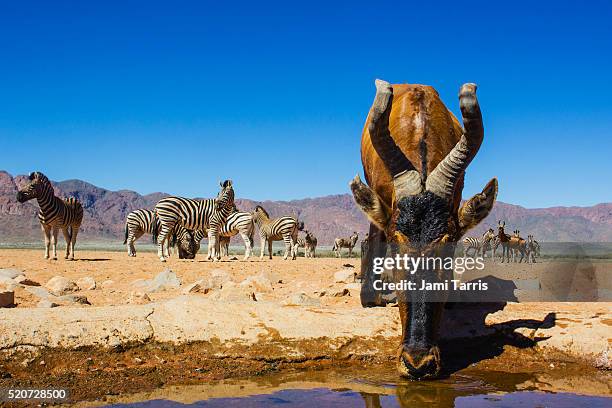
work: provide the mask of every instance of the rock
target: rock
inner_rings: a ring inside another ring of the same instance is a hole
[[[132,282],[131,285],[132,286],[135,288],[143,289],[148,287],[151,285],[152,281],[153,280],[141,279],[137,279]]]
[[[18,270],[14,269],[0,269],[0,277],[2,277],[10,279],[14,279],[21,275],[24,275],[23,271]]]
[[[49,291],[51,293],[56,296],[61,296],[78,290],[76,283],[64,277],[60,276],[55,276],[49,280],[45,286]]]
[[[40,283],[31,280],[25,277],[27,276],[24,275],[20,275],[14,279],[14,281],[22,285],[31,286],[40,286]]]
[[[334,281],[337,283],[354,283],[355,281],[355,272],[351,270],[343,270],[336,272],[334,275]]]
[[[254,289],[248,286],[238,285],[234,282],[228,280],[223,286],[220,291],[215,293],[213,299],[218,300],[234,302],[257,301]]]
[[[44,300],[40,300],[37,305],[38,308],[52,308],[60,306],[59,304],[49,300],[43,299]]]
[[[246,279],[240,283],[241,286],[252,287],[258,292],[267,293],[272,292],[273,290],[272,284],[269,278],[262,273],[258,275],[250,277]]]
[[[320,306],[320,300],[309,297],[306,293],[302,292],[293,295],[286,299],[283,303],[283,305],[288,306],[313,306],[317,307]]]
[[[14,306],[14,291],[4,290],[0,292],[0,307],[10,307]]]
[[[212,286],[209,279],[201,279],[187,286],[183,291],[184,294],[195,293],[202,293],[207,294],[212,288]]]
[[[17,282],[12,278],[7,277],[3,276],[0,276],[0,284],[5,285],[13,285]]]
[[[94,290],[96,287],[96,281],[91,277],[84,277],[77,280],[76,283],[80,291],[81,290]]]
[[[114,281],[112,280],[105,280],[100,284],[101,288],[108,288],[114,285]]]
[[[349,289],[345,288],[330,288],[330,289],[326,291],[326,295],[332,297],[339,297],[350,296],[350,292]]]
[[[151,300],[147,293],[134,291],[130,293],[128,297],[127,302],[127,303],[132,304],[145,304],[151,302]]]
[[[87,296],[77,294],[73,294],[71,295],[67,295],[61,296],[57,298],[59,301],[70,303],[77,303],[87,305],[91,305],[91,304],[86,297]]]
[[[354,265],[350,264],[351,263],[349,263],[343,264],[343,267],[348,268],[354,268]]]
[[[361,284],[356,282],[355,283],[351,283],[344,285],[344,289],[345,288],[351,291],[355,290],[360,291],[361,289]]]
[[[46,300],[50,299],[51,298],[55,298],[55,296],[50,293],[45,288],[36,286],[32,286],[34,287],[26,287],[25,289],[30,293],[36,296],[41,299]]]
[[[215,269],[210,272],[210,284],[213,289],[220,289],[227,283],[232,281],[231,277],[229,273],[223,270],[219,269]]]
[[[168,289],[175,289],[181,286],[181,280],[173,271],[167,268],[157,275],[153,280],[145,292],[153,292],[162,291]]]

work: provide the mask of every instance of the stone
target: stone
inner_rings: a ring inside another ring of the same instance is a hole
[[[216,300],[224,301],[237,302],[253,301],[257,301],[254,289],[248,286],[239,285],[231,281],[227,281],[223,286],[218,292],[216,292],[213,298]]]
[[[37,305],[38,308],[52,308],[60,306],[59,304],[49,300],[43,299],[44,300],[40,300]]]
[[[114,285],[114,281],[112,280],[106,280],[102,282],[100,286],[103,288],[108,288]]]
[[[143,292],[142,292],[132,291],[134,292],[130,292],[129,297],[128,295],[127,303],[132,304],[145,304],[151,302],[151,300],[147,293]]]
[[[313,306],[317,307],[320,306],[320,300],[309,297],[306,293],[302,292],[293,295],[288,298],[284,301],[283,300],[283,305],[288,306]]]
[[[219,269],[215,269],[210,272],[210,282],[213,289],[221,289],[223,286],[225,284],[232,281],[231,277],[229,273],[223,270]]]
[[[60,301],[70,303],[77,303],[87,305],[91,305],[91,304],[86,297],[86,296],[78,294],[72,294],[68,295],[64,295],[57,298]]]
[[[331,288],[326,291],[326,296],[335,297],[339,297],[350,296],[350,292],[349,289],[345,288],[341,288],[333,287],[335,288]]]
[[[173,271],[168,268],[158,274],[153,280],[146,290],[146,292],[153,292],[162,291],[168,289],[174,289],[179,288],[181,284],[181,280]]]
[[[49,280],[45,286],[49,291],[51,293],[56,296],[61,296],[78,290],[76,283],[64,277],[60,276],[55,276]]]
[[[14,279],[21,275],[24,275],[23,271],[18,270],[14,269],[0,269],[0,277],[2,277],[10,279]]]
[[[151,285],[152,280],[148,279],[135,279],[131,284],[132,287],[141,289],[146,288]]]
[[[194,293],[200,293],[207,294],[212,288],[212,286],[209,279],[201,279],[195,282],[194,282],[183,289],[183,293],[185,294]]]
[[[51,294],[48,290],[42,287],[32,286],[34,287],[28,287],[24,288],[30,293],[36,296],[41,299],[46,300],[50,298],[55,298],[55,296]]]
[[[76,283],[80,291],[81,290],[92,290],[96,289],[96,281],[91,277],[84,277],[77,280]]]
[[[40,286],[40,283],[33,281],[29,279],[24,275],[20,275],[14,279],[14,281],[22,285],[29,286]]]
[[[242,286],[253,287],[257,292],[268,293],[273,291],[273,287],[271,282],[269,278],[262,273],[248,278],[239,284]]]
[[[355,272],[352,270],[348,270],[344,269],[346,270],[341,270],[335,273],[334,276],[334,281],[337,283],[351,283],[355,282]]]
[[[4,308],[5,307],[10,307],[14,306],[14,291],[4,290],[0,292],[0,307]]]

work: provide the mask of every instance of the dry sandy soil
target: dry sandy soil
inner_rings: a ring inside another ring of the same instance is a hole
[[[335,287],[340,289],[340,285],[333,285],[334,272],[344,269],[343,264],[353,265],[355,272],[359,271],[359,259],[350,259],[322,258],[308,259],[301,257],[294,261],[286,260],[275,256],[271,261],[266,258],[253,257],[247,261],[225,259],[220,262],[205,261],[205,255],[199,254],[195,260],[180,260],[173,256],[165,263],[161,263],[154,253],[139,253],[137,257],[128,257],[124,252],[98,251],[77,251],[77,260],[73,261],[44,259],[42,250],[6,249],[0,251],[0,268],[11,268],[22,270],[28,279],[43,286],[54,276],[62,276],[75,281],[80,278],[90,276],[97,282],[97,289],[77,292],[86,296],[89,302],[95,306],[127,304],[130,293],[139,290],[132,282],[141,279],[152,279],[166,268],[170,268],[182,281],[182,287],[178,289],[170,289],[148,294],[152,301],[168,299],[179,295],[185,286],[209,275],[212,270],[219,269],[228,272],[234,281],[238,283],[251,276],[263,274],[269,278],[273,285],[273,292],[267,293],[267,300],[283,300],[296,293],[303,292],[313,297],[319,297],[315,292]],[[329,296],[321,297],[321,306],[335,305],[356,306],[360,304],[357,290],[350,296],[337,297]],[[18,307],[34,307],[40,300],[25,289],[17,287],[15,291],[15,301]]]

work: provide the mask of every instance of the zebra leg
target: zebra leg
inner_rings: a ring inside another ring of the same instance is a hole
[[[79,225],[73,226],[70,227],[71,231],[70,233],[71,237],[71,252],[69,258],[69,260],[74,260],[75,250],[76,241],[80,226],[80,223]]]
[[[71,240],[72,238],[69,229],[71,227],[65,227],[61,229],[66,242],[66,248],[65,259],[68,259],[69,257],[71,245]]]
[[[50,239],[50,235],[51,231],[50,227],[44,226],[46,225],[41,224],[41,228],[43,233],[45,245],[45,253],[44,257],[45,259],[49,259]]]
[[[162,223],[159,234],[157,238],[158,250],[158,256],[161,262],[166,262],[164,255],[164,243],[170,239],[170,233],[173,229],[175,225],[168,225]]]
[[[266,242],[266,239],[264,235],[262,234],[260,234],[260,259],[262,259],[264,258],[264,254]]]
[[[56,260],[57,260],[57,241],[59,230],[59,228],[55,227],[52,230],[51,242],[53,250],[53,259]]]
[[[208,231],[208,249],[210,258],[214,263],[219,259],[218,246],[219,245],[217,236],[218,234],[216,227],[211,226]]]
[[[273,258],[272,252],[273,250],[273,241],[274,240],[270,239],[268,241],[268,247],[269,259],[272,260]]]
[[[248,259],[250,255],[250,251],[251,243],[247,231],[240,231],[240,234],[244,242],[245,246],[245,254],[243,259],[244,261],[248,260]]]
[[[127,242],[128,246],[128,252],[129,256],[135,257],[136,256],[136,252],[135,245],[134,246],[135,241],[139,239],[144,233],[143,231],[139,231],[135,233],[134,233],[130,231]]]

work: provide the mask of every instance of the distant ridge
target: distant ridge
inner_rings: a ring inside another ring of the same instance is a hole
[[[498,202],[489,217],[469,234],[479,235],[488,227],[495,227],[499,219],[505,219],[508,231],[518,228],[525,237],[529,232],[541,241],[612,242],[612,203],[604,203],[588,207],[557,207],[534,209]],[[53,182],[57,196],[76,196],[83,204],[85,215],[80,238],[122,242],[125,217],[131,211],[137,208],[152,208],[166,193],[154,193],[143,196],[131,190],[110,191],[80,180]],[[272,216],[285,215],[294,215],[305,222],[306,229],[313,231],[322,245],[330,245],[335,237],[348,236],[355,230],[363,237],[368,230],[368,222],[356,207],[350,194],[340,194],[321,197],[287,201],[257,201],[246,199],[235,199],[239,209],[249,211],[260,203]],[[37,202],[19,204],[15,199],[18,188],[27,182],[26,176],[12,176],[4,171],[0,171],[0,242],[39,242],[42,236],[36,216]]]

